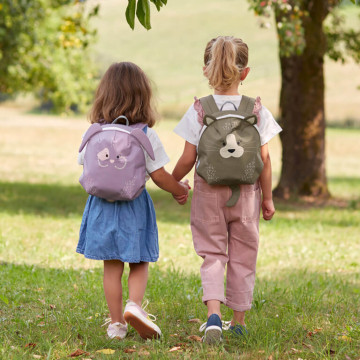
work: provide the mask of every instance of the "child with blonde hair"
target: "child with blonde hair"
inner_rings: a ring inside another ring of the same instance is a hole
[[[129,324],[135,328],[142,338],[158,338],[161,334],[160,328],[149,319],[148,315],[141,306],[147,285],[149,262],[157,262],[159,255],[158,234],[154,206],[146,187],[135,199],[128,201],[109,201],[92,195],[88,197],[83,216],[80,231],[80,237],[76,251],[90,259],[103,260],[104,266],[103,287],[110,314],[110,318],[107,333],[110,338],[122,339],[126,336]],[[96,92],[94,102],[90,114],[90,123],[110,124],[116,119],[128,120],[130,125],[139,124],[146,124],[144,130],[152,146],[155,161],[145,152],[146,171],[157,186],[166,191],[180,198],[179,202],[185,202],[188,194],[188,186],[178,181],[164,169],[164,165],[168,163],[169,159],[157,134],[152,128],[156,120],[156,114],[152,101],[152,92],[150,82],[144,72],[136,65],[130,62],[119,62],[111,65],[102,78]],[[130,269],[128,279],[129,298],[123,312],[123,304],[122,277],[125,263],[129,263]],[[79,157],[79,163],[83,164],[86,147]]]
[[[254,184],[240,185],[240,196],[234,206],[226,205],[231,192],[229,186],[219,185],[209,185],[195,170],[193,195],[191,209],[191,227],[195,252],[204,259],[200,271],[203,290],[203,300],[208,310],[208,321],[200,328],[206,331],[202,341],[210,344],[216,343],[222,339],[222,326],[220,303],[224,304],[233,310],[233,317],[229,325],[232,333],[241,336],[248,332],[245,326],[245,312],[251,308],[255,278],[255,272],[259,238],[259,217],[261,208],[264,220],[270,220],[275,212],[272,196],[271,163],[267,143],[282,130],[268,110],[262,105],[258,96],[253,102],[252,112],[258,117],[255,127],[259,133],[261,145],[260,152],[262,161],[264,165],[258,180]],[[239,86],[246,78],[250,70],[248,66],[248,46],[241,39],[230,36],[220,36],[209,41],[205,48],[203,72],[214,92],[211,101],[216,110],[234,110],[247,98],[239,93]],[[197,160],[199,140],[206,127],[203,121],[207,113],[197,98],[187,111],[174,131],[185,140],[184,150],[173,171],[174,178],[179,181],[190,171]],[[226,295],[224,295],[224,277],[226,267]]]

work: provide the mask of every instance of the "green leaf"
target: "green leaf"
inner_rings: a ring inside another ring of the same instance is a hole
[[[100,6],[101,5],[96,5],[89,14],[89,17],[97,16],[99,14]]]
[[[160,10],[162,6],[167,4],[167,0],[149,0],[153,3],[154,3],[158,11],[160,11]]]
[[[136,11],[136,15],[142,25],[148,30],[152,29],[151,28],[150,19],[150,5],[149,0],[138,0]]]
[[[128,0],[128,5],[126,9],[126,19],[130,27],[134,30],[135,24],[135,16],[136,4],[136,0]]]
[[[163,5],[161,1],[162,0],[150,0],[150,2],[154,3],[158,11],[160,11],[161,6]]]

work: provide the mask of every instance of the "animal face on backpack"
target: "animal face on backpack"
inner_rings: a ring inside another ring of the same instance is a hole
[[[214,101],[212,96],[200,99],[205,112],[203,123],[207,126],[200,137],[198,148],[198,158],[196,170],[198,174],[210,185],[226,185],[231,187],[233,195],[226,206],[233,206],[237,201],[240,193],[239,184],[254,184],[262,171],[263,165],[260,152],[261,144],[259,132],[254,126],[257,122],[257,116],[251,113],[255,102],[250,101],[248,105],[239,108],[234,110],[219,111]],[[245,100],[250,99],[243,96]]]
[[[219,144],[222,146],[219,151],[221,157],[225,159],[232,157],[239,158],[244,155],[245,151],[248,151],[253,148],[254,143],[252,139],[252,135],[253,129],[248,126],[247,122],[252,121],[255,115],[246,118],[244,122],[238,119],[234,119],[229,122],[225,123],[218,122],[214,124],[210,131],[218,133],[219,140]],[[205,120],[208,125],[212,123],[214,119],[208,116]],[[217,136],[213,136],[214,138]]]
[[[142,129],[129,126],[114,124],[101,126],[97,123],[90,126],[84,137],[83,141],[80,147],[79,152],[86,146],[83,173],[79,180],[81,184],[88,193],[111,201],[120,200],[132,200],[140,195],[145,186],[146,170],[146,164],[144,150],[154,159],[154,154],[150,142],[145,133]]]
[[[124,153],[120,150],[122,149],[117,150],[114,148],[116,144],[111,144],[113,145],[111,151],[109,149],[106,144],[105,146],[102,150],[97,153],[98,165],[101,167],[105,167],[112,166],[116,169],[121,170],[126,166],[127,162],[127,158]]]

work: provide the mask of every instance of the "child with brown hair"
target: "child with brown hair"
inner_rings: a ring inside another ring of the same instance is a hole
[[[80,231],[80,237],[76,251],[89,259],[104,260],[104,274],[103,281],[104,291],[110,314],[110,323],[107,329],[107,333],[110,338],[122,339],[126,336],[128,323],[144,338],[158,338],[161,334],[159,327],[150,320],[147,314],[141,306],[147,285],[149,262],[156,262],[159,256],[158,235],[154,206],[149,194],[145,188],[139,196],[130,201],[117,201],[111,202],[92,195],[88,197],[83,216]],[[150,82],[144,72],[136,65],[130,62],[119,62],[111,65],[102,78],[96,92],[94,102],[90,114],[90,123],[111,124],[115,118],[128,119],[130,125],[142,123],[147,125],[144,129],[154,151],[155,161],[145,152],[146,166],[146,171],[157,186],[179,198],[180,203],[186,202],[189,187],[184,183],[179,182],[163,168],[168,163],[169,159],[157,134],[152,128],[156,121],[156,114],[152,101],[152,92]],[[121,281],[125,262],[129,263],[130,270],[128,280],[129,299],[123,313],[123,294]],[[79,157],[79,163],[82,164],[86,147]]]
[[[252,112],[257,115],[257,123],[254,127],[259,131],[261,147],[261,158],[264,165],[259,178],[254,184],[240,186],[240,197],[233,207],[226,206],[231,191],[228,185],[209,185],[195,170],[194,189],[191,208],[191,226],[195,251],[204,259],[200,270],[203,290],[203,300],[208,310],[208,321],[200,328],[206,332],[203,339],[208,345],[222,340],[222,326],[220,304],[224,304],[233,310],[233,317],[230,324],[230,330],[240,336],[247,333],[245,325],[245,312],[251,308],[254,285],[259,236],[259,216],[261,208],[264,220],[270,220],[275,212],[272,196],[271,163],[267,142],[282,130],[266,107],[262,106],[259,97],[254,100]],[[248,47],[241,39],[230,36],[220,36],[208,42],[205,51],[203,72],[214,92],[211,100],[213,107],[223,110],[231,110],[238,109],[244,97],[239,93],[238,87],[246,78],[250,70],[248,66]],[[173,172],[174,177],[179,181],[190,171],[197,160],[199,140],[206,127],[203,122],[205,112],[200,101],[196,99],[185,114],[174,131],[185,140],[184,150]],[[224,276],[226,266],[226,294],[224,297]],[[211,151],[217,151],[215,144],[209,144]]]

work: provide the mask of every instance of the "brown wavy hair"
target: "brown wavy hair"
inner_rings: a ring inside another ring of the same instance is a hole
[[[209,41],[206,46],[204,56],[204,63],[206,67],[205,72],[205,76],[208,78],[210,87],[220,90],[227,90],[236,81],[240,79],[241,72],[245,69],[248,63],[248,46],[241,39],[230,36],[220,36]]]
[[[89,114],[90,123],[110,123],[120,115],[126,116],[131,124],[140,123],[146,123],[150,128],[154,125],[158,116],[153,101],[152,87],[149,79],[140,67],[131,62],[121,62],[112,64],[103,76],[96,91],[93,104]]]

